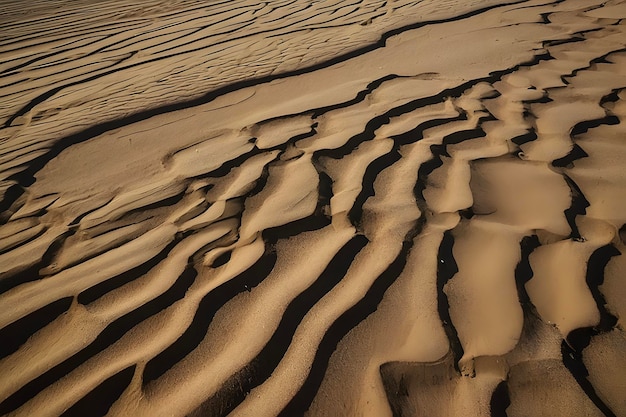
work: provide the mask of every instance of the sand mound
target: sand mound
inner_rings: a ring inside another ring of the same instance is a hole
[[[27,15],[13,2],[2,2],[0,181],[0,414],[23,416],[224,416],[626,416],[624,307],[626,259],[626,144],[626,3],[576,0],[516,2],[318,1],[201,1],[93,2],[36,1]]]

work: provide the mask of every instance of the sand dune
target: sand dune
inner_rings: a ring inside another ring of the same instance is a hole
[[[95,2],[34,1],[27,12],[15,2],[1,1],[0,62],[0,324],[0,414],[15,416],[568,416],[626,416],[625,256],[626,244],[626,146],[626,3],[620,0],[445,1],[195,1]]]

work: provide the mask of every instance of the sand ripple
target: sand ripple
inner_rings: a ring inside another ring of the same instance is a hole
[[[624,308],[626,259],[626,144],[626,9],[622,1],[525,1],[509,5],[495,2],[335,1],[148,1],[142,4],[58,2],[35,2],[27,15],[10,2],[2,2],[1,65],[0,218],[0,414],[20,416],[222,416],[540,416],[626,416]]]

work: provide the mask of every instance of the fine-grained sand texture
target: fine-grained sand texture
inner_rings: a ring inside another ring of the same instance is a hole
[[[626,416],[626,0],[429,1],[247,0],[102,1],[36,0],[26,3],[0,0],[0,414],[14,416],[189,416],[544,417]]]

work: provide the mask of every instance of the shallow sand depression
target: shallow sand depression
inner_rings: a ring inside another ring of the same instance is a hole
[[[626,167],[626,1],[573,0],[500,2],[495,0],[395,1],[277,0],[272,2],[175,0],[115,1],[57,0],[22,2],[0,1],[0,414],[12,416],[436,416],[553,417],[626,416]]]

